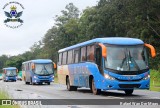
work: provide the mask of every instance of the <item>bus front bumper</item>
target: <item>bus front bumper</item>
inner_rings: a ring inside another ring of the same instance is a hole
[[[100,89],[109,90],[117,90],[132,89],[149,89],[150,79],[143,80],[143,79],[139,81],[122,81],[114,80],[110,80],[106,79],[108,80],[103,80],[101,83],[99,80],[99,85],[97,81],[96,87]]]
[[[16,81],[16,77],[6,77],[5,80],[8,81]]]
[[[53,82],[54,80],[54,78],[52,77],[48,78],[42,78],[44,79],[40,78],[33,78],[33,82],[36,83],[41,83],[45,82],[45,83],[49,82]]]

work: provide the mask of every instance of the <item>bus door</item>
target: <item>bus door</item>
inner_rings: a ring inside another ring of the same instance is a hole
[[[103,71],[102,58],[102,48],[98,45],[96,45],[95,56],[95,61],[98,67],[100,73],[103,75]]]

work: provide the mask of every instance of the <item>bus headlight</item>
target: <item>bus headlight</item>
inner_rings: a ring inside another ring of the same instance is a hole
[[[150,78],[150,75],[148,75],[144,77],[143,80],[146,80]]]
[[[104,77],[107,79],[114,80],[116,79],[112,77],[107,74],[104,74]]]
[[[37,76],[34,76],[34,79],[37,79]]]

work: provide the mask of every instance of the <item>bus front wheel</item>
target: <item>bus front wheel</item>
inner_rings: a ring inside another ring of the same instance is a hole
[[[132,94],[134,90],[132,89],[128,89],[130,90],[124,90],[125,94],[128,95],[132,95]]]
[[[70,86],[70,81],[68,76],[67,78],[67,82],[66,83],[68,92],[69,91],[76,91],[77,89],[77,87],[75,86]]]
[[[101,89],[98,89],[95,87],[94,78],[92,79],[91,90],[94,95],[99,95],[101,93]]]

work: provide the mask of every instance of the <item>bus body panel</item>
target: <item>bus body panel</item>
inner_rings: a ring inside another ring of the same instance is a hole
[[[85,63],[73,64],[62,66],[58,66],[58,70],[60,70],[61,70],[61,72],[59,71],[58,74],[59,83],[64,84],[66,84],[66,76],[68,75],[70,79],[70,83],[72,86],[85,87],[89,88],[89,76],[92,75],[94,77],[95,83],[96,88],[101,89],[108,90],[112,90],[123,89],[121,90],[128,89],[138,88],[141,89],[149,89],[149,83],[150,79],[143,80],[144,77],[149,74],[149,72],[145,72],[141,74],[135,75],[123,75],[115,74],[111,72],[109,72],[111,77],[118,78],[116,79],[115,80],[111,80],[107,79],[101,75],[98,69],[96,64],[87,62]],[[118,80],[117,79],[120,78],[124,80],[118,81],[120,80]]]

